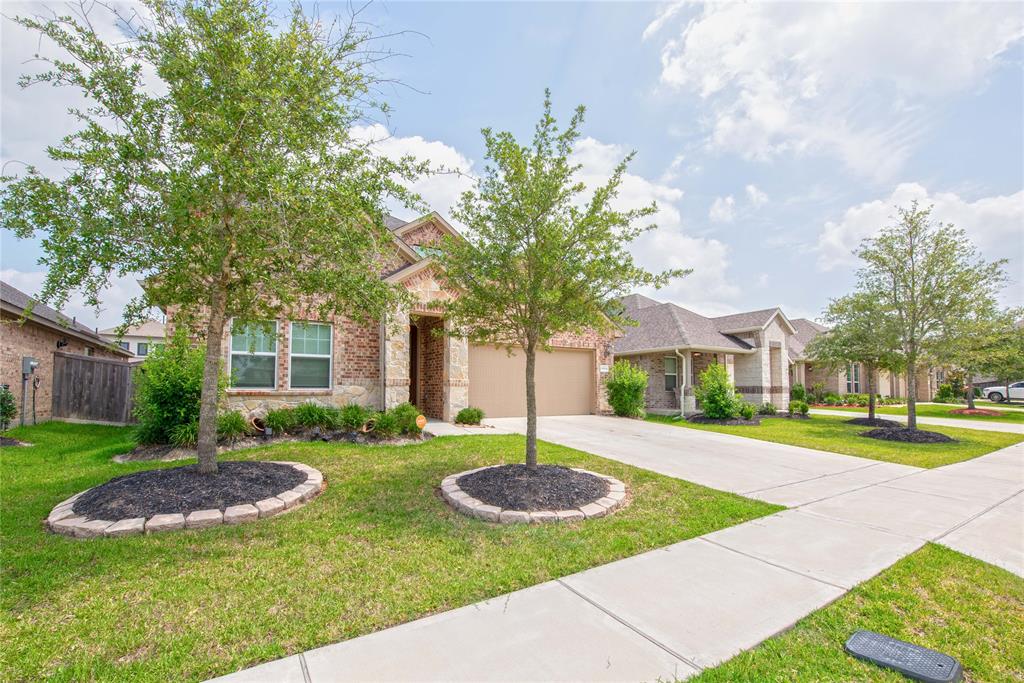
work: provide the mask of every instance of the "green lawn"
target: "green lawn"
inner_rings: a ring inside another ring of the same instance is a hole
[[[815,415],[806,420],[781,418],[764,419],[759,426],[737,425],[713,425],[692,423],[672,417],[650,415],[647,420],[693,429],[712,431],[896,463],[928,468],[936,467],[969,459],[1024,441],[1024,435],[927,425],[926,430],[944,433],[956,439],[956,443],[924,444],[911,444],[878,440],[860,436],[868,428],[845,424],[849,417]]]
[[[999,422],[1024,423],[1024,411],[1000,411],[1000,416],[970,415],[953,414],[951,410],[967,408],[966,404],[951,404],[947,405],[933,404],[919,405],[917,407],[917,413],[919,417],[934,417]],[[880,406],[875,409],[878,414],[906,416],[907,410],[905,406]],[[815,405],[814,409],[867,412],[867,407],[843,407],[821,406]],[[977,407],[995,411],[995,403]]]
[[[45,532],[42,523],[52,506],[71,495],[120,474],[176,464],[113,464],[109,457],[132,447],[128,429],[51,423],[9,432],[35,446],[4,448],[0,460],[0,543],[2,551],[0,680],[199,680],[491,597],[768,514],[780,508],[546,443],[540,445],[541,461],[585,467],[620,478],[632,488],[633,503],[613,516],[583,523],[534,526],[494,526],[453,513],[435,494],[443,476],[486,464],[517,460],[523,448],[522,436],[478,436],[435,439],[417,446],[373,447],[331,443],[286,444],[233,454],[233,458],[295,459],[322,470],[329,486],[321,496],[293,513],[246,525],[115,539],[74,540]]]
[[[695,683],[736,682],[816,682],[881,681],[900,683],[909,679],[857,660],[845,653],[843,643],[855,629],[868,629],[944,652],[958,659],[965,668],[965,681],[1024,681],[1024,580],[1002,569],[937,545],[928,545],[830,605],[798,622],[793,628],[691,680]]]

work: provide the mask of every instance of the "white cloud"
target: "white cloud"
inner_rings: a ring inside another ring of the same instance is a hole
[[[749,159],[770,159],[780,154],[817,153],[837,157],[860,175],[889,178],[899,169],[928,122],[922,103],[976,86],[1010,45],[1024,36],[1024,16],[1013,3],[724,3],[703,5],[663,47],[661,81],[670,87],[694,92],[710,104],[713,114],[709,135],[710,147],[736,152]],[[648,27],[645,38],[665,29],[683,4],[664,10]]]
[[[753,184],[749,184],[745,187],[745,191],[750,202],[755,208],[762,206],[768,202],[768,195]]]
[[[118,325],[123,321],[122,314],[125,307],[132,299],[142,294],[141,288],[134,277],[126,276],[112,278],[111,286],[100,294],[101,306],[98,312],[86,303],[80,292],[73,292],[61,312],[88,326],[101,329]],[[2,269],[0,273],[0,279],[31,296],[36,296],[42,288],[46,275],[44,271],[22,271],[14,269]],[[153,313],[156,315],[160,312],[154,309]]]
[[[730,195],[725,197],[717,197],[712,204],[709,210],[709,219],[713,222],[732,222],[735,217],[735,201],[734,196]]]
[[[897,186],[889,197],[855,205],[847,209],[839,220],[826,222],[818,238],[816,246],[818,268],[824,272],[843,267],[856,267],[857,259],[853,254],[862,239],[873,237],[882,228],[893,223],[896,206],[906,207],[915,199],[923,206],[934,205],[932,216],[936,221],[953,224],[965,230],[968,236],[988,259],[1010,258],[1008,271],[1012,281],[1009,293],[1016,299],[1022,299],[1024,275],[1024,190],[1008,195],[991,196],[969,201],[952,192],[931,193],[920,183],[904,183]]]

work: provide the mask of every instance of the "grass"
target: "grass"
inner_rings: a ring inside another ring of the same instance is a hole
[[[1024,436],[1010,433],[943,427],[928,425],[926,430],[940,432],[957,440],[953,443],[916,444],[885,441],[859,436],[869,428],[846,424],[847,417],[815,415],[806,420],[779,418],[764,419],[759,426],[698,424],[672,417],[650,415],[647,420],[692,429],[712,431],[896,463],[928,468],[941,466],[969,459],[1024,441]]]
[[[321,469],[329,486],[319,498],[292,513],[247,525],[116,539],[75,540],[47,533],[41,524],[53,505],[75,493],[121,474],[178,463],[114,464],[109,457],[132,447],[128,429],[54,422],[9,433],[35,446],[4,448],[0,457],[2,638],[0,680],[200,680],[491,597],[772,513],[781,508],[542,442],[540,460],[601,471],[627,482],[633,493],[633,504],[607,518],[572,525],[494,526],[453,513],[436,495],[435,488],[445,475],[481,465],[519,460],[522,436],[449,437],[405,447],[375,447],[333,443],[285,444],[231,454],[233,459],[290,459]]]
[[[789,630],[715,668],[706,671],[690,681],[702,683],[731,682],[827,682],[874,681],[898,683],[908,681],[904,677],[857,660],[845,653],[843,643],[855,629],[867,629],[941,651],[959,660],[965,669],[965,681],[1024,681],[1024,580],[1002,569],[937,545],[927,545],[830,605],[806,617]]]
[[[997,422],[1024,423],[1024,411],[1001,411],[999,416],[954,414],[950,411],[957,409],[965,409],[967,404],[950,404],[946,405],[936,404],[918,404],[917,409],[918,417],[933,417]],[[905,406],[880,406],[875,409],[878,414],[907,416],[907,410]],[[821,406],[815,405],[814,409],[854,411],[867,413],[867,407],[843,407]],[[995,411],[995,403],[977,407]]]

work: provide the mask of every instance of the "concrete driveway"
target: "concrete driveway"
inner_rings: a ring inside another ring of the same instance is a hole
[[[711,487],[787,506],[796,506],[870,485],[893,480],[918,472],[919,468],[723,434],[642,421],[602,416],[539,417],[538,438]],[[525,432],[525,418],[500,418],[485,421],[497,432]]]

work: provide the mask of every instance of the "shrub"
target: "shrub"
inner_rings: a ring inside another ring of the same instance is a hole
[[[184,423],[176,425],[169,431],[168,439],[172,445],[185,448],[193,447],[197,444],[198,438],[198,421],[188,423]]]
[[[410,403],[406,402],[392,408],[388,413],[394,416],[399,434],[408,435],[419,435],[423,430],[415,423],[420,414],[420,410]]]
[[[324,406],[311,401],[300,404],[294,410],[294,415],[297,425],[308,428],[318,427],[322,429],[332,429],[339,422],[340,412],[335,408]]]
[[[737,396],[724,365],[715,363],[707,367],[700,375],[700,385],[695,388],[695,397],[701,404],[703,414],[707,417],[714,419],[731,419],[736,417],[739,413],[741,401]]]
[[[826,395],[824,382],[819,382],[813,383],[811,392],[814,403],[823,403]]]
[[[743,401],[740,403],[738,411],[740,416],[745,420],[752,420],[757,410],[756,405]]]
[[[645,395],[648,382],[648,374],[642,369],[625,360],[618,360],[614,364],[606,382],[608,401],[616,415],[626,417],[643,417],[645,413]]]
[[[16,403],[13,394],[6,385],[0,385],[0,430],[7,430],[17,413]]]
[[[468,407],[460,410],[456,416],[455,422],[461,424],[479,425],[484,417],[484,413],[480,408]]]
[[[234,411],[229,411],[218,416],[217,429],[217,434],[219,439],[233,442],[247,433],[249,428],[244,417],[240,412]]]
[[[263,420],[266,427],[271,429],[274,434],[284,434],[292,431],[297,427],[297,422],[294,409],[286,407],[269,411]]]
[[[940,386],[933,400],[938,403],[951,403],[956,401],[957,396],[952,385],[949,383],[942,383]]]
[[[375,425],[373,431],[376,435],[382,438],[392,438],[398,435],[399,431],[398,417],[392,412],[381,412],[376,414],[375,419]]]
[[[794,414],[807,415],[809,411],[809,406],[806,402],[797,400],[798,401],[791,401],[790,406],[790,414]]]
[[[140,366],[135,375],[135,404],[134,413],[139,423],[136,434],[137,441],[144,443],[166,443],[171,440],[171,433],[176,427],[197,422],[199,417],[204,358],[203,349],[192,346],[182,327],[177,334],[164,346],[155,348]],[[227,377],[221,373],[218,389],[218,401],[226,386]]]
[[[807,391],[802,383],[797,383],[792,386],[790,396],[791,400],[802,401],[807,401]]]
[[[339,419],[339,425],[341,429],[352,432],[357,431],[363,427],[366,423],[374,414],[373,410],[362,406],[358,404],[349,404],[341,409]]]
[[[761,415],[774,415],[778,412],[774,404],[768,401],[766,401],[757,408],[757,413]]]

